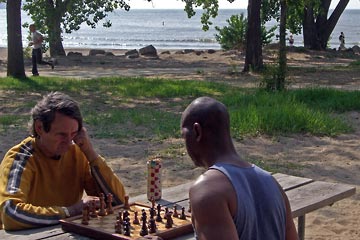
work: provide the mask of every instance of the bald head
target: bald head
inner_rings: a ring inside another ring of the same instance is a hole
[[[196,123],[200,124],[203,130],[214,137],[217,139],[211,139],[215,141],[223,139],[224,137],[228,137],[230,134],[230,124],[229,115],[227,109],[224,104],[212,98],[208,97],[201,97],[196,99],[187,107],[182,116],[181,125],[184,126],[190,126]]]

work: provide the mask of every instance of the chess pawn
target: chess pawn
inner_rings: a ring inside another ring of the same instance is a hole
[[[172,228],[173,225],[172,212],[168,212],[166,215],[166,222],[165,227],[168,228]]]
[[[173,214],[174,215],[172,216],[177,218],[179,215],[177,211],[177,207],[178,206],[174,205],[173,210],[174,210]]]
[[[105,198],[103,193],[100,193],[100,197],[99,195],[100,201],[100,208],[98,214],[100,216],[104,216],[106,215],[105,206],[106,208],[105,203]]]
[[[180,216],[180,219],[185,220],[186,220],[185,207],[182,207],[182,212]]]
[[[133,224],[137,224],[136,225],[140,224],[138,217],[138,213],[136,210],[134,213],[134,217]]]
[[[126,195],[124,198],[125,198],[124,209],[129,210],[130,208],[129,200],[129,196]]]
[[[152,201],[160,200],[161,198],[162,191],[161,178],[161,172],[162,164],[160,159],[156,158],[157,159],[152,159],[148,161],[147,162],[147,196],[148,200],[154,202]]]
[[[106,210],[107,214],[112,214],[114,212],[112,207],[113,195],[110,193],[108,193],[107,196],[107,208]]]
[[[169,211],[168,207],[165,207],[164,219],[166,219],[167,215]]]

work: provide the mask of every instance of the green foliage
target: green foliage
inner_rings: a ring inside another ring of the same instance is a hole
[[[232,49],[244,50],[246,46],[246,42],[247,22],[247,18],[244,17],[244,13],[239,15],[233,15],[228,19],[226,20],[229,25],[222,28],[221,28],[217,26],[216,25],[215,30],[219,32],[219,34],[215,34],[215,38],[219,43],[223,49],[227,50]]]
[[[239,15],[233,15],[228,19],[226,20],[229,25],[222,28],[216,26],[215,29],[220,33],[215,35],[215,38],[219,43],[223,49],[228,50],[233,49],[244,50],[246,46],[246,35],[248,23],[247,18],[244,17],[244,13]],[[267,30],[263,24],[261,27],[261,31],[262,45],[265,45],[271,43],[271,39],[275,36],[275,31],[277,27],[275,26]]]
[[[184,9],[187,13],[189,18],[190,18],[196,14],[194,7],[196,8],[202,6],[203,12],[202,16],[201,17],[201,23],[203,24],[203,28],[201,28],[205,31],[209,30],[209,26],[213,23],[209,20],[211,16],[211,18],[215,18],[217,16],[218,12],[219,5],[218,4],[218,0],[181,0],[186,3],[185,4],[185,9]],[[229,2],[233,2],[235,0],[228,0]]]
[[[260,88],[264,89],[267,91],[280,91],[285,89],[285,86],[284,77],[286,73],[280,68],[279,64],[275,64],[271,65],[265,65],[265,66],[262,73],[262,80],[260,83]]]

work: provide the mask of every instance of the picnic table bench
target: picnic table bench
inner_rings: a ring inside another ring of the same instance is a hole
[[[278,173],[273,175],[285,191],[289,199],[293,217],[298,219],[298,229],[299,239],[303,240],[305,236],[305,218],[306,214],[334,203],[342,199],[349,197],[355,193],[356,189],[352,186],[344,184],[319,181],[315,181],[311,179]],[[25,239],[39,239],[58,240],[71,238],[76,239],[89,239],[89,238],[73,233],[63,231],[60,224],[43,228],[23,230],[19,231],[0,231],[0,239],[22,240]],[[188,208],[189,202],[188,191],[192,183],[191,181],[187,183],[172,187],[163,189],[162,199],[156,202],[162,205],[172,206],[175,204],[182,207]],[[140,202],[149,204],[146,194],[143,194],[130,199],[131,202]],[[193,235],[189,234],[176,239],[178,240],[193,239]]]

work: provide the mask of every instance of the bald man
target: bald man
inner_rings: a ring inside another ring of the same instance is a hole
[[[243,160],[235,150],[230,133],[230,121],[227,109],[223,104],[210,97],[200,97],[193,101],[182,114],[181,129],[188,153],[196,166],[204,167],[208,170],[199,177],[189,190],[192,213],[192,219],[197,239],[222,239],[269,240],[298,239],[295,226],[292,217],[288,198],[280,186],[272,176],[260,168]]]

